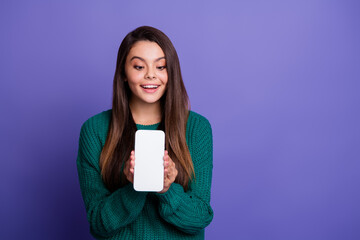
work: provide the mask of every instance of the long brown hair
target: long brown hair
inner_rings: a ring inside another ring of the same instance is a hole
[[[169,38],[162,32],[155,28],[147,26],[143,26],[134,30],[126,35],[121,44],[118,51],[117,61],[113,85],[113,90],[112,113],[111,120],[106,141],[100,156],[100,165],[102,177],[105,184],[109,190],[114,191],[128,183],[123,173],[124,163],[128,160],[130,153],[134,148],[134,137],[137,129],[130,110],[129,101],[131,95],[131,91],[125,79],[125,66],[126,58],[132,46],[138,41],[144,40],[157,43],[161,48],[165,54],[168,77],[167,89],[160,100],[161,104],[162,118],[158,128],[165,131],[165,146],[169,153],[169,155],[176,165],[178,172],[175,182],[181,184],[186,192],[189,182],[194,176],[194,169],[189,150],[186,141],[185,133],[189,110],[189,99],[182,78],[178,56],[174,47]]]

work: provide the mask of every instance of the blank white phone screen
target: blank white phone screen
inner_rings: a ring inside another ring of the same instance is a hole
[[[134,178],[134,189],[137,191],[160,192],[163,188],[164,174],[164,170],[163,159],[165,147],[165,135],[163,131],[159,130],[137,130],[135,134],[135,155]]]

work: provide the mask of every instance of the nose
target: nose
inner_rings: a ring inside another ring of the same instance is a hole
[[[154,72],[150,67],[146,73],[145,78],[151,80],[156,78],[155,72]]]

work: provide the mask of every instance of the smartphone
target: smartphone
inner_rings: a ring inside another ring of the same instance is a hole
[[[163,160],[165,148],[165,133],[160,130],[137,130],[135,134],[135,155],[134,178],[133,186],[136,191],[158,192],[163,189],[164,175],[164,160]]]

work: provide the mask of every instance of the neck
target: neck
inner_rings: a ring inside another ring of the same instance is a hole
[[[161,108],[160,103],[159,101],[155,103],[148,103],[144,102],[134,101],[134,99],[131,99],[129,105],[133,118],[136,124],[148,125],[158,123],[161,121]]]

